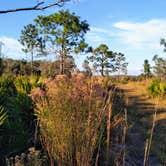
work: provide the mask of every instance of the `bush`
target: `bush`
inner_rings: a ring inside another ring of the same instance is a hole
[[[33,107],[31,98],[27,95],[30,90],[31,85],[29,83],[28,78],[18,78],[17,80],[13,77],[6,76],[2,76],[1,78],[0,76],[0,105],[3,109],[3,113],[2,118],[2,120],[5,114],[5,120],[1,129],[3,132],[0,133],[0,149],[4,149],[4,155],[8,155],[10,153],[17,152],[24,149],[24,148],[28,146],[32,143],[33,135],[34,122]]]
[[[72,78],[68,78],[64,75],[57,76],[56,79],[48,79],[46,82],[46,91],[42,91],[38,88],[32,92],[32,96],[36,104],[36,108],[35,110],[38,120],[40,127],[41,136],[43,145],[47,150],[51,160],[54,162],[54,160],[60,165],[77,165],[91,165],[99,136],[100,132],[99,127],[101,125],[101,121],[103,114],[101,114],[102,108],[103,89],[97,84],[95,84],[91,81],[85,79],[85,77],[81,74],[76,75],[72,75]]]
[[[30,81],[28,77],[17,77],[17,79],[15,81],[15,85],[18,91],[21,93],[29,94],[32,88]]]
[[[0,77],[0,103],[2,106],[2,103],[5,103],[6,99],[11,96],[13,96],[16,92],[17,91],[13,81],[14,81],[14,78],[7,76],[2,76],[4,77]]]
[[[160,80],[154,79],[150,82],[150,84],[148,88],[148,93],[153,97],[166,97],[166,82],[161,82]]]
[[[43,85],[40,80],[39,77],[35,76],[28,77],[24,76],[25,77],[17,77],[16,81],[15,79],[15,84],[17,91],[19,91],[21,93],[30,94],[31,90],[38,87],[43,87]]]

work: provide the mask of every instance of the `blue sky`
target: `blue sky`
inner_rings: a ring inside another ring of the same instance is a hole
[[[166,15],[165,11],[166,7],[166,0],[98,0],[79,0],[79,2],[75,1],[76,2],[69,3],[64,6],[72,11],[73,11],[83,19],[86,19],[90,25],[91,30],[86,36],[88,43],[95,47],[102,43],[104,43],[108,45],[110,49],[117,52],[121,52],[125,54],[129,63],[129,67],[128,68],[129,74],[137,74],[141,72],[142,66],[144,59],[149,59],[151,63],[152,57],[156,54],[163,56],[162,48],[159,43],[161,37],[166,37]],[[4,41],[5,45],[3,50],[6,57],[21,58],[27,58],[21,51],[21,47],[17,40],[19,39],[20,33],[23,26],[33,22],[33,20],[37,15],[42,14],[47,15],[55,12],[60,8],[54,7],[56,8],[51,8],[43,12],[39,12],[33,11],[23,12],[0,15],[0,41]],[[0,9],[12,8],[19,7],[29,6],[33,3],[35,4],[36,0],[6,0],[0,3]],[[83,59],[82,57],[77,56],[77,61],[80,67]],[[51,1],[53,0],[46,0]]]

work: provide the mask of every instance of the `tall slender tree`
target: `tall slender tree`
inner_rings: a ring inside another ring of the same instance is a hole
[[[152,75],[151,70],[151,68],[148,60],[146,59],[145,58],[143,66],[144,68],[144,74],[146,78],[148,78]]]
[[[127,72],[127,68],[128,64],[126,61],[126,58],[124,54],[120,53],[118,53],[116,54],[115,63],[115,72],[116,70],[118,72],[118,76],[122,75],[120,74],[125,74],[126,76]]]
[[[23,30],[21,32],[20,40],[19,40],[22,45],[23,45],[23,49],[22,49],[26,54],[30,54],[31,58],[31,73],[33,73],[33,68],[34,56],[36,55],[40,55],[45,53],[44,51],[45,47],[45,43],[44,39],[40,36],[39,35],[39,31],[36,27],[36,26],[32,24],[28,24],[30,25],[25,26]]]
[[[87,31],[89,30],[89,26],[86,20],[81,21],[80,17],[75,15],[75,13],[71,13],[67,10],[62,10],[57,13],[47,16],[38,16],[35,20],[36,24],[40,30],[43,36],[45,36],[46,41],[48,46],[52,49],[53,53],[57,56],[60,62],[60,74],[64,74],[65,64],[67,57],[72,56],[75,54],[79,53],[84,51],[87,46],[85,42],[84,36]]]
[[[96,48],[93,50],[92,51],[92,56],[88,57],[89,60],[94,63],[95,68],[96,66],[97,71],[99,71],[102,76],[106,76],[104,75],[111,73],[109,72],[113,72],[115,65],[114,67],[115,56],[116,54],[114,52],[110,51],[107,45],[103,44],[100,45]]]
[[[162,38],[160,41],[160,43],[163,47],[164,45],[164,52],[166,52],[166,40]]]
[[[165,60],[157,55],[156,54],[153,58],[153,60],[155,64],[156,65],[152,68],[154,68],[154,72],[156,76],[160,79],[166,79],[166,60]]]

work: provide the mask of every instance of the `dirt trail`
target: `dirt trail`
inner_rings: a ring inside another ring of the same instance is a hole
[[[152,126],[153,117],[155,109],[155,105],[156,101],[149,98],[146,91],[146,85],[142,84],[122,84],[124,85],[119,85],[119,88],[123,90],[125,96],[128,104],[128,122],[127,147],[127,151],[128,159],[132,158],[133,164],[134,165],[141,166],[143,162],[145,144],[146,140],[149,136],[150,130]],[[162,125],[166,126],[166,106],[164,102],[160,106],[160,102],[159,105],[157,117],[157,120],[162,120]],[[155,155],[151,156],[151,165],[157,166],[159,163],[159,161]],[[155,142],[155,140],[152,144],[152,147]],[[156,131],[154,134],[158,134]]]

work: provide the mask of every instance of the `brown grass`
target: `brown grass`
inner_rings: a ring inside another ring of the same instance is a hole
[[[158,104],[156,104],[158,99],[157,98],[153,98],[149,96],[147,90],[149,82],[150,81],[140,81],[136,82],[130,82],[126,84],[119,84],[118,86],[119,88],[124,90],[125,97],[128,98],[129,107],[128,109],[129,115],[129,121],[130,127],[128,135],[132,135],[130,139],[135,141],[135,146],[134,144],[129,147],[132,147],[132,151],[138,155],[139,154],[144,154],[144,153],[147,149],[146,139],[150,139],[151,136],[152,138],[152,127],[153,129],[153,137],[150,144],[151,148],[148,149],[150,149],[149,156],[151,157],[150,160],[156,160],[151,163],[153,165],[160,164],[158,163],[163,164],[166,160],[165,149],[166,151],[166,140],[165,142],[166,134],[166,99],[162,98],[160,98]],[[154,121],[154,116],[155,108],[157,111],[155,121],[156,124],[154,128],[153,125]],[[136,142],[136,136],[140,138]],[[153,158],[152,156],[153,153]]]
[[[134,82],[130,82],[126,84],[118,84],[119,88],[126,90],[126,93],[125,93],[127,97],[131,97],[138,96],[141,98],[139,99],[144,99],[144,103],[148,103],[155,104],[156,102],[156,98],[154,98],[150,97],[147,91],[148,86],[150,81],[149,80],[147,81],[142,81]],[[158,108],[159,110],[163,110],[166,109],[166,99],[161,98],[159,102]]]

